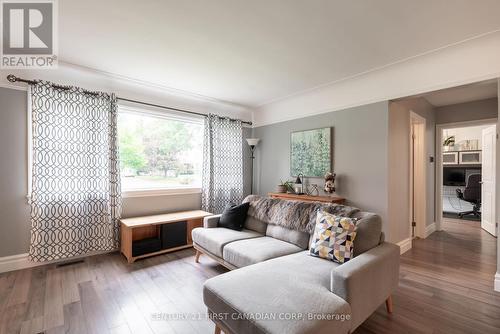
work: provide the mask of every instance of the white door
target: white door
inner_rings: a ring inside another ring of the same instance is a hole
[[[496,228],[495,192],[496,154],[496,126],[492,126],[482,130],[482,192],[481,215],[481,227],[486,231],[495,236],[497,235]]]

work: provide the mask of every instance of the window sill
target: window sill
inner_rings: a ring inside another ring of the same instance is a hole
[[[201,188],[171,188],[167,189],[146,189],[122,191],[122,198],[139,197],[163,196],[183,195],[190,194],[201,194]]]

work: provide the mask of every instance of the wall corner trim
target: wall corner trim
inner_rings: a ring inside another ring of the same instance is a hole
[[[436,224],[434,221],[433,223],[427,226],[426,225],[425,232],[425,238],[429,237],[430,235],[436,231]]]
[[[412,247],[412,240],[411,238],[407,238],[397,243],[397,244],[400,248],[400,253],[401,255],[405,253],[411,249]]]
[[[495,274],[494,285],[494,290],[500,292],[500,272],[498,272]]]

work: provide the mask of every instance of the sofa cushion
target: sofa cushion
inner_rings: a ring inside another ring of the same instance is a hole
[[[199,227],[192,230],[192,238],[194,243],[199,245],[214,255],[222,258],[223,254],[222,251],[224,246],[229,243],[234,241],[251,238],[262,237],[262,234],[256,233],[258,232],[243,229],[242,231],[237,231],[225,228],[203,228]]]
[[[334,262],[343,263],[353,258],[353,245],[356,235],[356,218],[352,218],[333,215],[323,211],[318,211],[316,221],[316,225],[312,242],[310,248],[310,255],[334,261]]]
[[[242,267],[278,257],[295,253],[302,251],[302,249],[297,246],[290,243],[269,237],[261,237],[259,238],[254,238],[236,241],[227,244],[223,249],[223,259],[236,267]]]
[[[246,219],[249,207],[249,203],[244,203],[240,205],[230,205],[225,208],[222,214],[219,219],[218,226],[240,231],[242,230]]]
[[[266,236],[272,237],[277,239],[291,243],[299,247],[304,250],[308,248],[309,244],[309,240],[310,236],[309,233],[299,231],[286,228],[278,225],[268,224],[266,231]]]
[[[251,216],[247,216],[244,227],[247,229],[255,231],[259,233],[265,234],[267,227],[268,224],[263,222],[258,219]]]
[[[354,256],[361,254],[379,245],[381,241],[382,225],[381,217],[377,214],[366,212],[357,212],[350,216],[353,218],[357,218],[358,222],[356,223],[357,229],[357,233],[356,237],[354,241]]]
[[[269,260],[226,273],[210,279],[205,282],[203,290],[204,301],[210,311],[219,314],[229,314],[221,322],[232,332],[241,334],[258,333],[287,333],[291,334],[300,333],[348,333],[351,327],[350,320],[350,305],[341,298],[330,292],[330,271],[339,264],[309,256],[306,250],[298,253]],[[323,319],[311,321],[307,319],[310,315],[319,316],[330,315],[330,320]],[[285,318],[293,316],[299,319],[293,319]],[[254,314],[256,319],[248,319]],[[258,318],[262,315],[268,318]]]

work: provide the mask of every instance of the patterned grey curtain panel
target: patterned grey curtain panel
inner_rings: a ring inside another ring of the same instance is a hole
[[[204,140],[204,155],[202,185],[202,209],[217,214],[221,213],[229,203],[240,204],[243,196],[243,170],[242,125],[241,121],[234,121],[211,114],[205,119]]]
[[[117,249],[119,245],[119,219],[121,207],[120,185],[117,136],[117,108],[115,96],[103,93],[92,94],[84,93],[82,89],[72,88],[67,90],[55,88],[48,82],[39,82],[31,86],[32,144],[31,235],[29,256],[32,261],[45,261],[66,258],[89,253],[95,251],[105,251]]]

